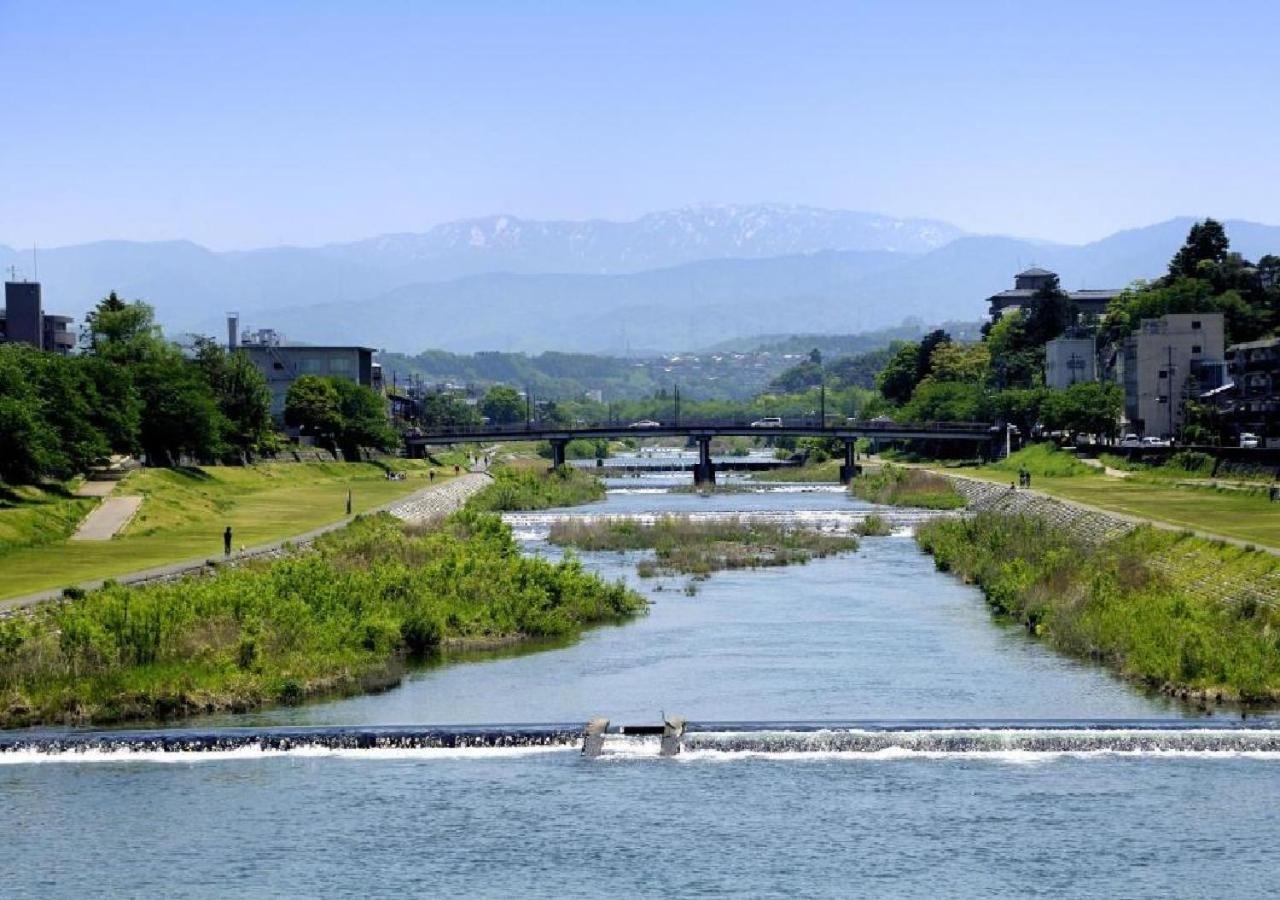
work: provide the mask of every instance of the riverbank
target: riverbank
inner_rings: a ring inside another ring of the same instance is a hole
[[[869,468],[850,482],[849,490],[852,495],[868,502],[885,505],[913,507],[936,510],[958,509],[965,505],[965,498],[958,493],[949,479],[918,468],[911,468],[885,463],[876,468]]]
[[[347,528],[319,537],[310,549],[222,570],[212,575],[141,587],[107,586],[77,601],[46,605],[0,622],[0,726],[109,723],[297,703],[310,698],[383,689],[400,681],[407,661],[429,655],[441,646],[489,646],[526,639],[575,636],[591,625],[637,615],[646,603],[620,584],[605,582],[572,560],[554,563],[521,555],[508,527],[496,516],[465,511],[427,525],[405,525],[386,513],[360,519]]]
[[[567,466],[550,470],[542,463],[514,463],[508,462],[489,469],[494,482],[468,500],[468,506],[475,510],[496,512],[527,511],[580,505],[602,500],[606,492],[603,482],[592,473]]]
[[[222,556],[222,529],[232,527],[234,548],[260,546],[303,534],[346,519],[348,494],[353,514],[364,513],[453,476],[453,465],[434,466],[425,461],[393,460],[385,464],[359,463],[265,463],[248,466],[140,470],[130,475],[115,489],[117,493],[143,496],[142,508],[122,532],[109,540],[68,543],[69,529],[60,523],[56,539],[0,553],[0,600],[184,562]],[[404,474],[403,480],[387,479],[388,467]],[[23,510],[0,510],[0,521]]]
[[[1280,655],[1274,633],[1280,625],[1280,562],[1273,555],[1132,523],[1000,488],[1007,500],[996,499],[989,488],[973,517],[934,520],[917,528],[917,541],[933,556],[938,567],[980,587],[995,611],[1016,621],[1063,653],[1097,661],[1123,676],[1160,692],[1204,705],[1226,702],[1273,704],[1280,700]]]

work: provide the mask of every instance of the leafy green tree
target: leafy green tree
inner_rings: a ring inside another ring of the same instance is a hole
[[[484,416],[488,418],[491,423],[500,424],[508,424],[525,420],[525,401],[515,389],[506,385],[496,385],[488,390],[481,404],[481,410]]]
[[[1058,337],[1075,322],[1077,310],[1074,304],[1066,293],[1061,290],[1058,278],[1055,274],[1035,294],[1035,300],[1025,318],[1025,346],[1017,349],[1040,348],[1049,341]]]
[[[969,422],[986,420],[989,409],[988,397],[982,385],[970,382],[944,382],[928,377],[917,386],[910,400],[903,409],[903,419],[914,422]]]
[[[917,374],[922,345],[915,343],[904,343],[892,357],[876,377],[876,385],[886,400],[899,405],[906,403],[910,398],[918,382]]]
[[[1042,421],[1046,428],[1057,431],[1065,431],[1073,436],[1080,433],[1094,434],[1114,438],[1123,406],[1123,392],[1119,385],[1111,382],[1081,382],[1062,390],[1047,392],[1042,405]]]
[[[987,380],[991,364],[991,352],[985,343],[961,344],[949,342],[937,346],[933,352],[931,363],[931,377],[938,381],[964,381],[982,383]]]
[[[340,425],[336,438],[339,447],[348,460],[357,460],[361,448],[373,448],[385,451],[393,449],[398,442],[398,436],[389,424],[386,400],[370,388],[346,379],[337,377],[329,379],[338,397],[338,410]]]
[[[24,484],[37,482],[64,463],[56,432],[45,419],[36,388],[29,378],[25,364],[26,348],[0,343],[0,480],[10,484]]]
[[[448,394],[431,393],[424,396],[421,401],[421,411],[417,421],[424,427],[447,426],[462,426],[479,424],[479,416],[474,408],[459,398]]]
[[[1187,238],[1170,262],[1169,267],[1169,278],[1185,277],[1194,278],[1198,276],[1204,263],[1221,263],[1225,258],[1230,245],[1223,225],[1212,218],[1207,218],[1202,222],[1197,222],[1192,225]]]
[[[938,347],[951,343],[951,336],[943,329],[937,329],[924,336],[921,340],[917,357],[917,367],[915,379],[915,383],[918,384],[933,371],[933,354]]]
[[[143,406],[140,433],[140,441],[152,465],[173,465],[185,454],[205,461],[219,456],[225,446],[220,442],[224,423],[213,392],[199,368],[186,361],[176,349],[171,347],[130,368]]]
[[[142,400],[128,370],[123,366],[98,357],[85,355],[78,358],[77,363],[93,386],[92,392],[95,400],[89,412],[90,418],[105,438],[110,449],[113,453],[130,454],[138,452],[142,413]]]
[[[303,375],[296,379],[290,386],[286,394],[284,417],[286,424],[299,428],[305,433],[315,437],[323,446],[334,449],[343,424],[338,391],[331,379],[313,375]]]
[[[93,382],[81,360],[33,350],[26,354],[25,362],[40,400],[44,421],[57,433],[59,448],[59,463],[50,473],[63,478],[87,469],[94,461],[110,452],[108,439],[95,423],[94,411],[102,405]]]
[[[822,383],[823,371],[821,364],[809,359],[782,372],[769,383],[769,390],[777,392],[790,393],[799,392]]]
[[[120,364],[128,365],[147,359],[165,345],[151,306],[141,301],[126,302],[113,291],[87,314],[82,339],[84,349],[90,353]]]
[[[223,419],[224,428],[223,439],[230,449],[242,456],[258,450],[273,432],[270,411],[270,392],[265,377],[243,352],[227,352],[219,343],[207,338],[199,338],[196,344],[196,363],[212,389]]]
[[[1030,435],[1041,420],[1041,409],[1048,391],[1045,387],[1009,389],[1001,391],[994,396],[995,409],[1004,420],[1015,425],[1023,435]]]

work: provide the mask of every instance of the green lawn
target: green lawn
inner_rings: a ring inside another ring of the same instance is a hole
[[[0,484],[0,561],[8,553],[18,549],[63,540],[73,532],[80,521],[97,503],[97,499],[75,497],[70,492],[71,485],[47,485],[43,487],[28,486],[12,487]]]
[[[1181,486],[1139,476],[1123,479],[1091,474],[1071,477],[1033,477],[1032,489],[1105,509],[1158,521],[1200,532],[1219,535],[1280,549],[1280,503],[1271,503],[1265,491],[1250,492],[1203,487]],[[991,469],[966,469],[963,474],[1006,483],[1012,479],[1010,473]]]
[[[235,547],[248,547],[290,537],[345,518],[346,491],[351,490],[353,512],[360,513],[427,485],[430,466],[422,461],[398,461],[392,464],[409,476],[400,482],[387,480],[381,467],[363,463],[271,463],[246,467],[222,467],[137,471],[116,488],[117,494],[140,494],[146,497],[138,515],[122,533],[105,542],[68,542],[63,533],[44,545],[0,551],[0,599],[128,573],[170,563],[222,555],[222,530],[230,524]],[[452,456],[447,467],[437,470],[436,481],[452,476]],[[19,511],[0,509],[0,529],[4,528],[5,516]]]

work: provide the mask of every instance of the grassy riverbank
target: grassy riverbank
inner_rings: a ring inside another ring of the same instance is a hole
[[[769,482],[839,482],[839,472],[842,461],[838,459],[831,459],[816,463],[811,463],[800,466],[791,466],[752,473],[751,477],[752,481]]]
[[[641,561],[636,570],[643,577],[680,574],[704,576],[719,570],[781,566],[806,563],[811,560],[857,549],[858,539],[851,535],[836,535],[803,528],[737,518],[697,520],[687,516],[664,516],[650,523],[628,518],[611,518],[592,521],[566,520],[553,524],[549,539],[553,544],[591,551],[654,550],[654,559]]]
[[[98,502],[95,498],[76,497],[63,485],[9,487],[0,483],[0,561],[11,551],[63,541],[70,536],[84,517]]]
[[[520,556],[508,527],[496,516],[463,511],[431,529],[407,529],[385,514],[366,518],[320,539],[312,550],[274,561],[250,564],[210,576],[139,588],[111,586],[75,601],[46,605],[32,614],[0,621],[0,725],[8,727],[45,723],[103,723],[298,702],[309,697],[386,687],[399,679],[406,658],[430,653],[443,644],[489,644],[531,637],[573,636],[590,625],[640,613],[645,601],[619,584],[608,584],[573,561],[557,563]]]
[[[965,505],[965,500],[955,490],[949,479],[923,469],[884,464],[878,469],[871,469],[851,482],[849,489],[852,495],[872,503],[933,509],[955,509]]]
[[[505,464],[492,468],[493,482],[469,499],[468,507],[476,510],[500,511],[536,510],[584,504],[604,499],[605,485],[591,473],[567,465],[551,471],[542,466],[520,466]]]
[[[1110,511],[1268,547],[1280,549],[1280,504],[1270,502],[1265,484],[1248,491],[1172,480],[1167,471],[1145,473],[1136,469],[1127,477],[1112,477],[1075,459],[1070,453],[1040,445],[1022,450],[999,464],[955,470],[969,476],[1007,484],[1014,480],[1020,465],[1032,473],[1032,490]]]
[[[405,480],[387,480],[383,466],[367,463],[266,463],[242,467],[200,467],[141,470],[130,475],[115,488],[116,495],[139,495],[145,498],[138,514],[122,533],[108,541],[67,543],[70,528],[57,516],[39,526],[48,539],[10,550],[0,549],[0,599],[222,553],[222,530],[230,524],[235,545],[252,546],[286,538],[343,519],[349,491],[354,514],[364,512],[430,484],[429,474],[434,470],[436,482],[453,475],[452,457],[444,467],[433,467],[425,461],[395,460],[387,465],[406,474]],[[0,530],[10,518],[25,514],[19,509],[0,509]]]
[[[1037,518],[983,512],[969,519],[936,520],[920,526],[916,539],[934,556],[938,567],[980,586],[997,612],[1011,617],[1064,653],[1101,662],[1121,674],[1171,694],[1191,698],[1270,703],[1280,701],[1280,560],[1268,554],[1147,527],[1094,546]]]

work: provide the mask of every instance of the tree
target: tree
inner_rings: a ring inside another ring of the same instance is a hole
[[[928,377],[917,386],[909,403],[904,407],[903,415],[906,420],[914,422],[970,422],[984,420],[989,406],[986,394],[982,386],[971,382],[944,382]]]
[[[459,398],[448,394],[432,393],[423,396],[420,405],[421,411],[417,421],[424,427],[473,425],[479,423],[479,417],[474,408]]]
[[[32,350],[26,356],[25,363],[38,396],[44,420],[57,436],[59,448],[57,465],[51,467],[50,474],[65,478],[88,468],[94,461],[110,452],[109,442],[94,420],[94,410],[102,407],[102,402],[81,360]]]
[[[1047,392],[1042,407],[1042,420],[1046,428],[1057,431],[1064,431],[1073,437],[1077,434],[1085,433],[1114,438],[1123,406],[1123,393],[1119,385],[1111,382],[1080,382],[1063,390]]]
[[[159,327],[155,322],[154,309],[142,301],[126,302],[113,291],[87,314],[82,339],[86,352],[126,365],[139,362],[153,355],[164,343]]]
[[[525,417],[525,401],[515,389],[506,385],[496,385],[488,390],[481,404],[481,410],[491,423],[500,424],[508,424],[522,421]]]
[[[938,381],[956,381],[985,382],[989,373],[991,362],[991,352],[985,343],[961,344],[948,342],[938,345],[933,352],[931,362],[931,377]]]
[[[1040,348],[1049,341],[1058,337],[1075,322],[1077,312],[1074,304],[1066,293],[1061,290],[1058,277],[1052,274],[1036,293],[1029,312],[1025,318],[1025,338],[1027,346],[1019,349],[1030,347]]]
[[[330,449],[335,448],[338,436],[343,426],[339,394],[331,379],[313,375],[303,375],[296,379],[290,386],[286,394],[284,417],[285,423],[313,436],[324,446]]]
[[[1193,278],[1198,277],[1203,263],[1221,263],[1226,257],[1230,244],[1223,225],[1212,218],[1207,218],[1202,222],[1196,222],[1191,226],[1187,239],[1171,260],[1168,269],[1170,278],[1184,277]]]
[[[90,416],[94,424],[103,434],[111,451],[122,454],[134,454],[140,449],[139,438],[142,415],[142,400],[131,376],[125,367],[101,358],[87,355],[80,357],[77,361],[85,376],[92,383],[95,402],[90,410]]]
[[[398,441],[398,436],[388,423],[386,400],[370,388],[344,378],[328,378],[338,398],[338,411],[340,423],[336,440],[345,457],[351,461],[359,459],[360,450],[367,447],[387,451],[393,449]]]
[[[222,451],[223,420],[212,390],[199,369],[184,359],[176,348],[169,347],[131,368],[143,407],[139,439],[152,465],[173,465],[185,454],[202,460],[216,458]]]
[[[933,353],[939,346],[951,343],[951,337],[945,330],[937,329],[923,336],[920,343],[917,358],[917,365],[915,383],[918,384],[932,372]]]
[[[233,450],[242,456],[258,450],[272,433],[270,410],[271,397],[265,377],[243,352],[228,352],[218,343],[208,338],[198,338],[196,344],[196,364],[202,371],[213,392],[224,421],[223,441]]]
[[[876,377],[876,384],[883,396],[891,402],[900,405],[906,403],[910,399],[918,381],[917,375],[921,345],[914,343],[905,343],[895,353]]]
[[[1005,421],[1016,426],[1023,435],[1032,434],[1040,423],[1042,406],[1048,393],[1046,387],[1029,388],[1004,390],[995,395],[995,408]]]
[[[26,348],[6,344],[0,346],[0,480],[12,484],[36,483],[62,462],[56,433],[45,420],[35,387],[28,378],[24,359],[28,354]]]
[[[794,393],[803,391],[810,387],[822,384],[823,372],[821,364],[809,359],[784,371],[774,378],[768,386],[769,390],[786,393]]]

